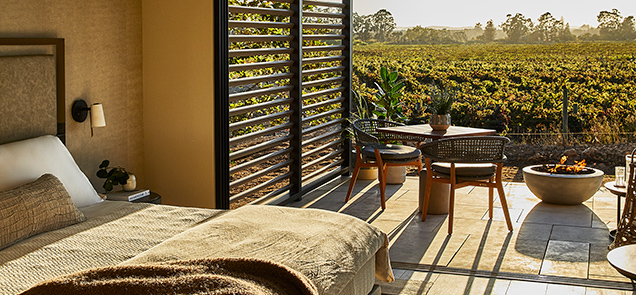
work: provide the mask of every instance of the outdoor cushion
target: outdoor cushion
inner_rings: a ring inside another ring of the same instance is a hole
[[[417,160],[421,154],[420,150],[413,147],[401,145],[390,144],[386,144],[379,148],[378,149],[383,161],[392,162],[397,161],[401,162],[404,161]],[[375,159],[375,152],[373,147],[365,146],[362,150],[362,154],[367,157],[371,159]]]
[[[478,164],[456,163],[455,166],[456,175],[459,177],[480,177],[478,176],[488,177],[492,176],[496,171],[496,165],[490,163]],[[442,162],[432,163],[432,167],[435,172],[443,174],[450,175],[450,163]]]

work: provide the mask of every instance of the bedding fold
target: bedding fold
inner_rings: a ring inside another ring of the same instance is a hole
[[[170,262],[157,264],[137,265],[122,265],[84,271],[43,282],[22,293],[23,295],[68,294],[106,295],[113,294],[199,294],[228,295],[232,294],[255,295],[318,295],[315,287],[305,276],[286,266],[270,261],[255,259],[233,258],[218,258]]]

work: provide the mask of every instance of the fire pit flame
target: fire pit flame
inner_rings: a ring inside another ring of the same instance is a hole
[[[586,173],[586,160],[584,159],[580,161],[575,161],[575,165],[568,165],[564,164],[567,160],[567,156],[563,156],[561,159],[559,164],[547,165],[543,165],[543,169],[550,173],[571,174],[575,174]]]

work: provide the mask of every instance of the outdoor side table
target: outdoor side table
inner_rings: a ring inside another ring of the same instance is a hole
[[[608,252],[607,257],[608,262],[620,273],[633,281],[636,279],[636,244],[631,244],[619,247],[618,247]]]
[[[419,124],[417,125],[409,125],[392,127],[378,128],[377,131],[380,132],[392,133],[419,139],[418,145],[428,139],[436,140],[444,138],[454,137],[475,136],[486,136],[496,134],[496,130],[490,129],[477,128],[458,126],[450,126],[446,131],[436,131],[431,128],[429,124]],[[450,192],[450,184],[434,183],[432,188],[431,197],[429,201],[429,214],[443,214],[448,213],[448,209]],[[422,211],[424,200],[424,193],[422,189],[419,190],[419,198],[418,211]],[[426,184],[425,178],[420,177],[420,188],[423,188]]]
[[[626,193],[626,187],[616,187],[614,181],[610,182],[604,183],[604,187],[617,196],[617,227],[619,226],[621,215],[621,197],[625,197]],[[613,241],[615,237],[616,231],[616,229],[610,231],[610,239]]]

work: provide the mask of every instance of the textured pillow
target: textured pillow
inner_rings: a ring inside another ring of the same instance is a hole
[[[16,142],[0,145],[0,191],[4,191],[35,180],[43,174],[48,173],[55,175],[62,183],[67,190],[76,207],[82,207],[98,203],[102,201],[86,176],[79,168],[71,155],[61,141],[56,137],[48,135]]]
[[[4,192],[0,192],[0,249],[26,238],[40,233],[68,226],[85,220],[85,216],[75,207],[68,193],[59,179],[50,174],[45,174],[35,181]]]

